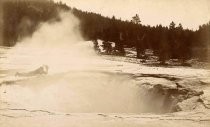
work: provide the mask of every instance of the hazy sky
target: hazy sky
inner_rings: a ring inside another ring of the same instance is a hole
[[[184,28],[197,29],[199,25],[206,23],[210,20],[210,0],[60,0],[72,7],[75,7],[81,9],[85,11],[90,11],[102,14],[102,15],[111,17],[114,15],[118,18],[120,18],[124,20],[131,20],[132,16],[134,16],[136,13],[139,14],[142,22],[142,24],[156,25],[157,24],[169,25],[171,21],[173,21],[178,24],[178,23],[182,23],[182,24]],[[54,0],[57,1],[61,1],[59,0]]]

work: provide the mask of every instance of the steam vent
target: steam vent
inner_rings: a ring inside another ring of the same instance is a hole
[[[0,127],[157,127],[210,127],[210,14],[210,0],[89,0],[0,0]]]

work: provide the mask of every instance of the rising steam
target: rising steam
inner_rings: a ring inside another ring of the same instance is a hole
[[[28,37],[17,43],[15,47],[11,48],[7,56],[9,64],[5,65],[12,65],[16,69],[34,69],[44,64],[49,66],[51,75],[44,77],[37,77],[33,80],[18,82],[15,88],[8,86],[6,90],[11,92],[6,97],[9,101],[13,101],[16,103],[21,103],[22,108],[42,109],[69,112],[84,112],[88,113],[93,112],[121,112],[125,113],[132,112],[140,112],[142,108],[141,104],[138,100],[139,98],[138,89],[133,80],[126,76],[116,74],[93,71],[99,61],[105,62],[98,58],[97,59],[89,43],[84,41],[80,33],[79,26],[79,20],[73,16],[70,12],[61,12],[60,17],[61,21],[55,22],[42,23],[32,37]],[[89,69],[92,71],[83,71]],[[60,73],[64,71],[69,73]],[[71,70],[76,69],[76,72]]]
[[[44,110],[63,112],[86,113],[100,112],[113,113],[138,113],[146,111],[147,107],[143,102],[142,93],[145,93],[136,84],[132,77],[114,73],[104,72],[97,70],[97,64],[101,68],[109,66],[114,68],[117,62],[115,62],[115,65],[109,61],[109,64],[105,63],[107,61],[97,58],[88,42],[84,41],[80,33],[79,20],[69,12],[62,12],[60,15],[60,20],[55,22],[41,23],[36,32],[30,37],[25,38],[19,42],[18,42],[16,46],[11,48],[8,53],[6,65],[11,66],[7,68],[23,69],[25,70],[29,69],[32,70],[43,65],[48,65],[50,70],[49,75],[42,77],[43,76],[33,78],[29,80],[18,81],[15,86],[9,85],[5,88],[8,94],[5,94],[7,101],[21,104],[21,108],[41,109]],[[162,103],[163,102],[160,98],[158,102]],[[161,107],[161,105],[156,107]]]
[[[28,68],[28,67],[32,68],[40,66],[44,64],[48,65],[51,71],[59,68],[65,70],[68,68],[82,68],[88,63],[90,63],[90,59],[94,54],[91,48],[87,46],[89,44],[83,41],[83,39],[80,33],[80,29],[79,20],[70,12],[60,12],[60,21],[53,22],[41,23],[38,28],[36,32],[30,37],[25,38],[19,42],[18,42],[16,46],[12,48],[8,54],[8,62],[15,65],[13,66],[20,68]]]

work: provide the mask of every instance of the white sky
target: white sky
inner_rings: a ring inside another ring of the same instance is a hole
[[[177,24],[182,22],[183,27],[186,28],[193,29],[197,29],[199,25],[204,24],[210,21],[210,0],[54,0],[57,1],[61,1],[72,7],[75,7],[84,11],[89,11],[99,13],[105,16],[107,16],[111,17],[115,14],[116,18],[120,18],[124,20],[131,20],[131,19],[135,14],[139,14],[142,22],[142,24],[146,25],[148,24],[153,26],[159,24],[165,25],[167,26],[169,25],[171,21],[173,21]]]

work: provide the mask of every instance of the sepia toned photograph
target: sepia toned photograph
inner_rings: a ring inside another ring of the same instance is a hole
[[[210,0],[0,0],[0,127],[210,127]]]

